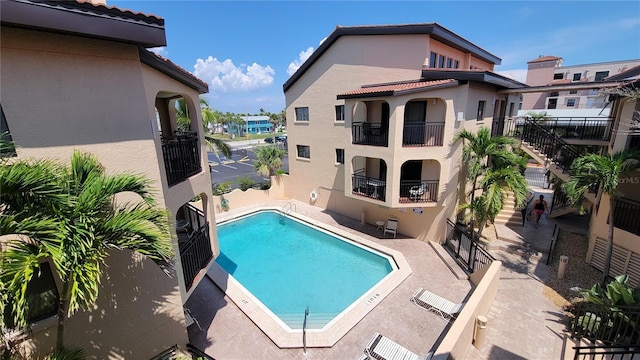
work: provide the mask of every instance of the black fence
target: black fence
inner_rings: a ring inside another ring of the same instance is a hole
[[[563,190],[561,186],[557,186],[554,190],[552,202],[550,212],[552,212],[555,210],[559,210],[567,207],[572,206],[572,204],[567,194]]]
[[[169,187],[185,180],[189,177],[198,173],[202,170],[200,155],[199,142],[197,136],[193,134],[184,134],[162,139],[162,149],[165,168]]]
[[[612,118],[590,117],[546,117],[542,119],[535,119],[528,117],[515,117],[513,118],[508,118],[503,121],[494,121],[494,127],[493,134],[517,137],[518,133],[528,124],[534,124],[543,129],[548,133],[560,139],[575,140],[609,141],[612,133],[614,120]]]
[[[352,143],[362,145],[382,146],[387,147],[388,145],[388,127],[383,127],[381,123],[372,123],[361,122],[352,124]]]
[[[399,203],[404,203],[438,202],[438,193],[439,181],[435,180],[429,181],[423,181],[417,180],[413,181],[409,180],[404,180],[400,182],[400,194]]]
[[[193,281],[200,270],[204,269],[213,256],[209,235],[209,223],[205,221],[204,213],[200,210],[188,204],[184,208],[189,225],[184,228],[186,232],[186,240],[180,242],[181,234],[178,234],[179,238],[179,250],[185,284],[188,291],[191,288]]]
[[[476,241],[472,240],[473,236],[462,226],[458,225],[447,219],[447,241],[455,246],[453,250],[456,260],[466,268],[466,270],[472,273],[481,269],[491,264],[496,259],[491,255]]]
[[[589,303],[583,303],[576,306],[573,312],[574,317],[571,322],[569,330],[573,338],[578,340],[582,339],[587,340],[593,343],[600,343],[612,346],[638,346],[640,343],[640,307],[636,306],[619,306],[613,307]]]
[[[583,346],[573,347],[574,353],[574,360],[625,360],[640,359],[640,347],[636,346],[627,346],[623,347],[619,346],[595,345],[591,346]]]
[[[632,233],[636,235],[640,235],[640,202],[639,202],[624,198],[614,200],[614,225],[618,228]]]
[[[553,256],[557,242],[559,237],[560,231],[558,224],[554,224],[554,228],[550,244],[547,252],[547,256],[546,265],[549,265]]]
[[[385,201],[386,197],[386,181],[375,178],[369,177],[355,173],[352,176],[353,194],[359,195],[378,200]]]
[[[444,130],[444,123],[430,124],[432,123],[405,123],[403,129],[403,146],[443,146]]]

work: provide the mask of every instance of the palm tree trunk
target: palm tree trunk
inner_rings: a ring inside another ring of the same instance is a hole
[[[604,289],[608,281],[612,255],[613,249],[614,223],[614,208],[615,204],[614,197],[611,193],[609,196],[610,207],[608,217],[609,222],[608,237],[607,248],[603,270],[603,276],[601,285]]]
[[[56,343],[56,352],[61,351],[64,347],[64,329],[70,303],[71,282],[71,278],[72,274],[67,274],[67,280],[63,281],[63,286],[61,294],[59,301],[58,310],[57,332]]]

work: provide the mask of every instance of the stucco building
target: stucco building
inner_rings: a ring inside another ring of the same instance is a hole
[[[438,24],[425,24],[337,27],[291,78],[284,84],[289,142],[290,173],[292,178],[306,181],[292,181],[288,194],[293,198],[312,202],[316,205],[372,224],[393,217],[399,218],[399,232],[419,239],[440,242],[444,241],[446,220],[455,218],[459,195],[461,142],[453,143],[452,139],[459,130],[466,129],[474,132],[482,126],[490,127],[493,120],[516,114],[519,96],[498,95],[497,91],[526,85],[493,73],[494,66],[501,63],[499,58]]]
[[[149,358],[175,345],[183,350],[188,341],[183,304],[198,283],[200,271],[208,266],[218,251],[211,200],[211,183],[199,104],[199,95],[208,92],[207,85],[170,61],[154,54],[146,49],[166,45],[164,20],[158,17],[87,2],[1,1],[0,6],[1,26],[0,47],[2,129],[9,131],[19,158],[46,158],[68,163],[74,149],[95,154],[108,172],[135,172],[151,179],[159,205],[168,210],[175,227],[172,243],[175,254],[175,271],[168,276],[150,260],[142,259],[128,251],[113,251],[107,261],[97,304],[90,312],[79,311],[66,322],[66,339],[68,344],[82,346],[92,357],[138,359]],[[31,324],[32,336],[24,345],[35,352],[46,353],[55,339],[55,313]],[[189,132],[176,132],[175,101],[183,98],[189,109],[191,123]],[[197,196],[202,200],[197,203],[189,202]]]

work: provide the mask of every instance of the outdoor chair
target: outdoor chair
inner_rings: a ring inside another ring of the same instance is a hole
[[[397,235],[397,231],[398,219],[393,218],[389,218],[386,225],[384,229],[384,234],[386,237],[386,233],[392,233],[394,236],[395,239]]]
[[[411,187],[409,191],[410,195],[410,199],[415,201],[419,198],[423,196],[426,190],[427,184],[423,183],[419,186],[415,186]]]
[[[430,360],[433,354],[430,352],[423,356],[419,356],[402,346],[378,333],[375,333],[365,348],[364,352],[368,359],[385,360]]]
[[[426,289],[420,288],[412,295],[411,301],[415,304],[425,309],[433,312],[441,316],[445,320],[449,321],[453,320],[460,311],[464,305],[464,303],[457,304],[450,301],[430,292]]]

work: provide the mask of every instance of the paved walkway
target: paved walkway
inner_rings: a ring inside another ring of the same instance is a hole
[[[378,331],[419,354],[426,353],[438,340],[439,334],[446,330],[443,322],[432,314],[412,306],[408,299],[415,288],[426,284],[432,288],[437,288],[442,295],[454,301],[462,300],[470,284],[466,281],[456,280],[428,244],[412,239],[382,239],[374,225],[360,225],[358,221],[303,204],[298,206],[298,210],[305,215],[382,243],[405,254],[414,273],[332,348],[310,349],[308,355],[304,356],[300,349],[278,349],[211,281],[203,281],[186,305],[199,320],[205,331],[199,331],[192,326],[189,330],[190,338],[193,343],[218,359],[246,359],[259,358],[282,359],[357,359],[372,334]],[[466,359],[562,359],[564,316],[563,311],[543,296],[544,281],[548,278],[551,267],[540,261],[537,250],[527,249],[516,253],[499,250],[491,250],[495,257],[503,262],[503,270],[497,296],[488,314],[487,343],[480,351],[471,345]],[[561,219],[543,219],[536,230],[529,222],[518,236],[523,243],[552,232],[554,224],[568,221]]]

